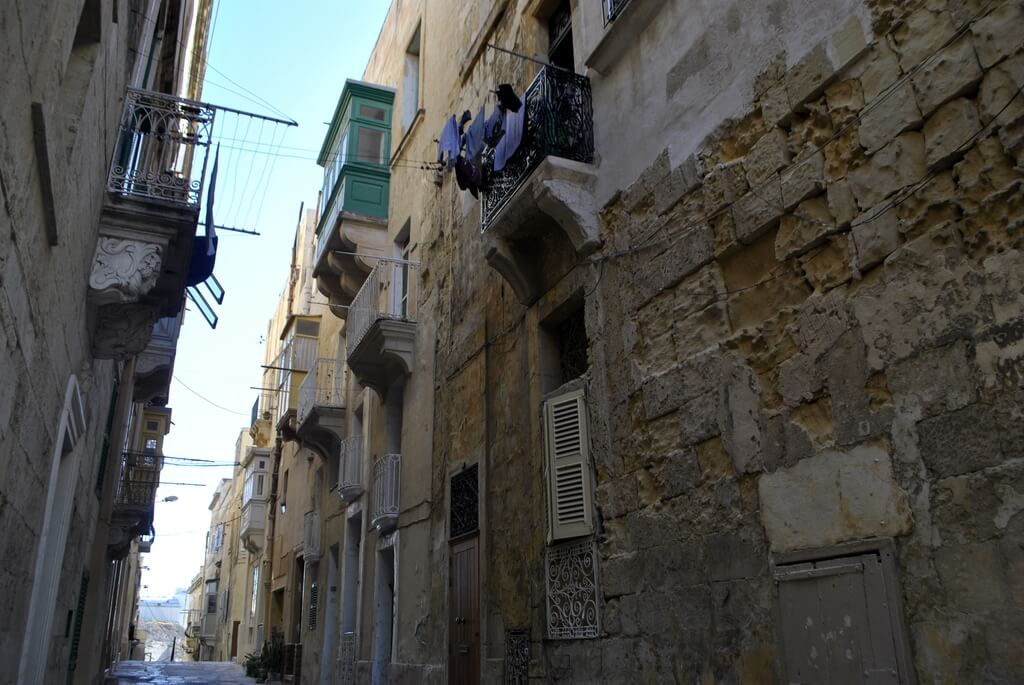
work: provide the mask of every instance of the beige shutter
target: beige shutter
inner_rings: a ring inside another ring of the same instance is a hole
[[[593,531],[591,482],[589,458],[589,437],[587,426],[586,405],[583,390],[576,390],[549,400],[544,404],[544,420],[548,478],[549,522],[548,537],[550,541],[587,535]]]

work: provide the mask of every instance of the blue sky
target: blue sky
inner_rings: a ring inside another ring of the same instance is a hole
[[[262,337],[286,280],[300,204],[315,204],[323,173],[315,160],[345,78],[360,78],[389,6],[389,0],[299,0],[287,4],[276,0],[217,0],[203,101],[280,117],[259,99],[265,100],[300,124],[287,130],[266,125],[260,135],[257,123],[223,117],[221,163],[214,206],[217,223],[252,228],[262,233],[258,237],[221,232],[215,274],[227,292],[223,305],[216,306],[221,321],[213,331],[191,306],[180,336],[170,398],[173,426],[164,443],[165,455],[231,462],[239,431],[248,427],[250,411],[261,381]],[[154,525],[157,535],[142,577],[144,597],[163,597],[188,584],[201,566],[210,498],[219,479],[231,476],[231,469],[165,466],[161,481],[199,483],[205,487],[161,485],[157,500],[176,495],[178,501],[157,503]],[[279,145],[277,156],[264,155],[272,142]]]

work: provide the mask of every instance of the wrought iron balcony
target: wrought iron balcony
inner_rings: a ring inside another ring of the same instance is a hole
[[[311,563],[320,559],[321,555],[321,535],[320,516],[318,511],[310,511],[305,514],[304,518],[303,555],[305,563]]]
[[[131,452],[124,452],[122,456],[121,475],[115,500],[115,506],[150,508],[154,507],[156,491],[159,485],[159,475],[163,458],[154,454]]]
[[[139,199],[159,201],[198,209],[214,121],[215,108],[207,104],[166,94],[131,88],[126,94],[119,135],[115,148],[106,186],[112,194]]]
[[[374,463],[373,474],[373,515],[371,521],[371,525],[383,533],[389,532],[396,527],[400,510],[400,470],[401,454],[387,454],[382,456]]]
[[[383,393],[390,384],[412,371],[415,334],[419,263],[406,260],[381,258],[351,302],[346,320],[347,354],[349,365],[362,384],[376,388]]]
[[[523,99],[526,110],[525,127],[520,145],[501,171],[488,174],[490,180],[481,202],[481,230],[486,231],[499,213],[542,161],[549,156],[592,164],[594,156],[593,109],[590,83],[587,77],[554,67],[547,66],[541,69],[527,90]],[[493,169],[494,149],[486,151],[484,161],[485,169]]]
[[[345,502],[351,502],[357,499],[363,492],[362,471],[362,446],[363,440],[362,436],[352,436],[341,441],[338,491],[340,496]]]
[[[318,408],[330,410],[337,410],[345,408],[344,381],[344,364],[333,358],[319,358],[315,362],[313,367],[303,380],[298,390],[297,423],[300,428],[314,415]]]

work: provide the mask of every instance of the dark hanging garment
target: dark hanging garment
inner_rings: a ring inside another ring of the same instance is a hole
[[[216,252],[218,241],[217,236],[210,239],[205,236],[195,236],[186,282],[186,286],[193,286],[203,282],[213,273],[216,259]]]
[[[474,198],[478,198],[478,187],[475,179],[478,175],[474,168],[474,164],[461,155],[455,160],[455,174],[458,187],[462,190],[467,190],[472,194]]]
[[[483,148],[485,135],[485,128],[484,109],[482,106],[478,113],[465,133],[465,148],[467,158],[475,161],[478,157]]]
[[[504,113],[500,108],[496,108],[484,124],[484,142],[492,148],[496,148],[503,134],[503,127]]]
[[[516,94],[510,84],[500,84],[495,92],[499,103],[506,109],[514,113],[518,113],[522,105],[520,98]]]
[[[453,168],[455,161],[455,157],[458,156],[460,147],[460,137],[459,128],[456,120],[455,115],[451,115],[446,121],[441,133],[439,140],[437,161],[445,163],[448,169]]]
[[[506,112],[505,119],[505,133],[495,149],[494,171],[497,172],[502,170],[518,148],[521,142],[525,126],[526,107],[516,112]]]

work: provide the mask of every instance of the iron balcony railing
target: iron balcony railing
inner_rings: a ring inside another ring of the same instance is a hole
[[[208,104],[160,93],[137,89],[127,89],[119,132],[108,177],[107,191],[121,196],[166,202],[191,208],[199,207],[216,109]]]
[[[305,514],[304,519],[303,554],[306,563],[310,563],[318,560],[321,556],[321,535],[320,516],[318,511],[310,511]]]
[[[349,307],[347,320],[347,355],[349,359],[371,326],[378,320],[385,319],[414,322],[416,318],[416,310],[419,262],[405,260],[381,258],[372,270]]]
[[[274,419],[275,425],[291,410],[297,410],[299,385],[315,363],[318,343],[316,338],[296,336],[288,340],[273,365],[277,374],[276,406]]]
[[[356,632],[344,632],[341,636],[339,649],[338,670],[339,678],[341,685],[355,685],[356,639]]]
[[[153,454],[126,451],[122,454],[121,467],[121,475],[115,500],[115,504],[127,506],[150,506],[154,504],[156,491],[159,485],[159,476],[163,457]]]
[[[346,438],[341,441],[338,493],[344,501],[350,502],[357,498],[363,491],[362,480],[362,436],[358,435]]]
[[[522,142],[501,171],[487,174],[489,182],[481,200],[481,230],[486,231],[494,219],[539,164],[549,155],[591,164],[594,158],[593,107],[589,78],[556,67],[544,66],[525,93],[526,118]],[[487,171],[493,168],[494,150],[489,148],[484,154],[483,164]]]
[[[373,516],[371,522],[372,526],[383,532],[389,531],[395,527],[399,513],[400,483],[400,470],[401,454],[387,454],[382,456],[374,463],[373,474]]]
[[[344,363],[332,358],[318,358],[313,367],[303,380],[298,392],[297,421],[298,425],[302,425],[315,407],[341,408],[345,407],[344,388]]]

